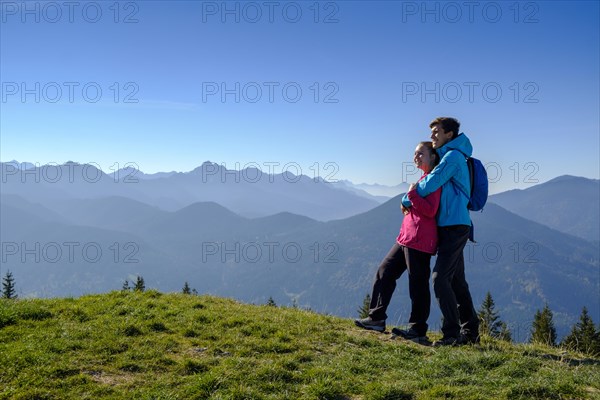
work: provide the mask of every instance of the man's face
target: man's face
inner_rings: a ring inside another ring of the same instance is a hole
[[[436,124],[431,127],[431,136],[430,136],[432,143],[434,149],[439,149],[452,139],[453,131],[445,132],[441,124]]]

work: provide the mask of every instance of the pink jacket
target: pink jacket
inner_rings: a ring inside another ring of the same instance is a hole
[[[436,254],[438,237],[437,236],[436,214],[438,210],[441,194],[441,187],[424,198],[420,196],[415,189],[408,192],[407,195],[413,206],[409,208],[409,213],[404,217],[397,241],[398,244],[414,249],[431,254]],[[425,174],[418,180],[420,181],[427,175]]]

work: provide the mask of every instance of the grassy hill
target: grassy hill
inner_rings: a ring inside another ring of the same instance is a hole
[[[485,338],[480,346],[436,349],[391,339],[389,335],[360,330],[349,320],[292,308],[246,305],[228,299],[147,291],[143,293],[115,292],[78,298],[0,301],[0,399],[390,399],[427,399],[444,398],[467,399],[600,399],[600,360],[545,347],[509,344]]]

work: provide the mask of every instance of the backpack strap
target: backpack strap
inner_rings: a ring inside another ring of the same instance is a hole
[[[470,157],[469,157],[461,151],[457,149],[455,149],[465,156],[469,173],[469,177],[471,186],[471,191],[473,191],[474,183],[474,174],[472,170],[471,171],[472,167],[468,160],[469,160]],[[476,243],[475,239],[474,238],[474,225],[471,219],[471,222],[468,240],[474,243]],[[469,207],[470,205],[470,196],[468,196],[464,190],[459,186],[453,183],[454,187],[458,188],[459,190],[469,200]]]
[[[466,193],[466,192],[461,186],[456,184],[452,178],[452,183],[454,187],[458,189],[469,201],[471,196]],[[467,163],[467,167],[469,175],[469,179],[471,187],[471,192],[473,189],[473,183],[474,185],[473,179],[473,175],[471,172],[471,168],[469,165],[468,160]],[[459,152],[464,156],[466,160],[470,159],[469,158],[465,153],[458,149],[453,149],[451,150],[455,150]]]
[[[455,183],[453,181],[453,186],[459,190],[468,200],[470,200],[470,196],[468,195],[467,194],[462,187],[461,187]]]

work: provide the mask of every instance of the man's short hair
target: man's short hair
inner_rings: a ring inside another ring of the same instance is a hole
[[[457,119],[450,117],[438,117],[429,124],[430,129],[435,125],[440,124],[446,133],[452,131],[453,133],[452,139],[456,138],[459,133],[460,123]]]

